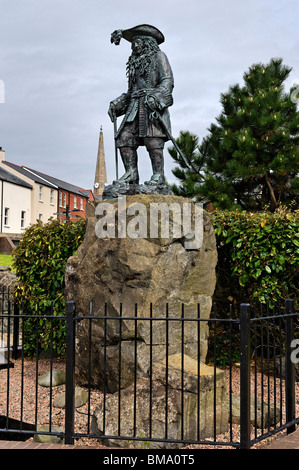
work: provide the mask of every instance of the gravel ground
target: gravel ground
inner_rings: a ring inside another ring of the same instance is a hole
[[[64,411],[55,407],[50,408],[50,395],[49,388],[37,386],[37,408],[36,404],[36,377],[50,370],[50,360],[38,360],[38,371],[36,367],[36,361],[32,359],[25,359],[23,364],[24,370],[23,401],[23,421],[32,423],[36,422],[38,427],[49,424],[51,413],[51,424],[64,428]],[[21,418],[22,362],[19,358],[15,363],[15,367],[8,370],[0,370],[0,415],[7,415],[7,380],[9,380],[9,417],[17,419]],[[280,381],[271,376],[264,375],[263,387],[264,401],[267,402],[270,395],[270,403],[274,404],[274,396],[278,401],[278,407],[280,403]],[[84,434],[88,432],[87,422],[88,404],[76,409],[75,418],[75,432]],[[232,375],[230,381],[229,370],[225,369],[228,383],[232,382],[232,394],[240,395],[239,384],[239,368],[236,364],[232,369]],[[231,442],[231,432],[233,441],[237,443],[240,439],[240,425],[232,425],[232,430],[223,435],[217,436],[217,442]],[[91,415],[102,399],[101,391],[92,390],[90,404]],[[258,449],[263,447],[285,435],[286,430],[253,445],[253,448]],[[80,438],[77,444],[99,447],[104,447],[96,439]],[[232,448],[231,446],[215,445],[191,445],[186,448]],[[52,396],[53,400],[59,393],[65,390],[65,385],[53,387]],[[65,369],[64,362],[56,359],[52,364],[53,369]],[[296,383],[296,416],[299,416],[299,383]],[[261,378],[261,373],[257,372],[258,396],[262,395]],[[283,410],[283,424],[285,421],[284,392],[282,396]],[[254,373],[252,373],[252,392],[254,389]],[[252,438],[255,439],[255,428],[252,426]],[[258,436],[262,433],[258,429]],[[273,383],[276,382],[276,390]],[[281,387],[284,391],[284,383]]]

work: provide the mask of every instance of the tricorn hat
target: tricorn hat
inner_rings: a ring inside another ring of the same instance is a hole
[[[150,36],[156,39],[157,43],[159,44],[163,43],[165,39],[163,34],[156,27],[146,24],[142,24],[129,29],[123,30],[118,30],[114,31],[111,35],[111,42],[117,45],[119,44],[122,37],[131,43],[135,36]]]

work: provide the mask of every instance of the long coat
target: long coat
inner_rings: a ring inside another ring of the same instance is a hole
[[[164,52],[159,51],[152,55],[150,64],[145,76],[141,76],[137,67],[134,81],[129,80],[128,91],[112,101],[117,116],[125,115],[118,132],[119,137],[126,123],[133,123],[135,119],[138,119],[138,126],[139,137],[162,137],[165,141],[169,140],[167,133],[164,128],[164,126],[171,135],[171,128],[170,117],[168,109],[173,103],[172,91],[174,86],[173,74],[167,57]],[[154,98],[155,106],[151,109],[147,104],[150,97]],[[132,98],[132,92],[141,92],[142,96],[138,98]],[[160,124],[154,111],[158,111],[159,115],[163,121],[163,125]]]

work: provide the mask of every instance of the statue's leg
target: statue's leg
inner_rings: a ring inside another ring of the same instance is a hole
[[[163,157],[164,140],[161,138],[145,138],[144,141],[150,157],[152,166],[153,174],[150,180],[145,182],[145,184],[165,184],[164,165],[164,155]]]
[[[136,135],[136,123],[134,122],[132,123],[126,123],[116,141],[116,144],[119,149],[121,157],[125,170],[125,174],[120,177],[117,182],[122,183],[139,184],[139,179],[137,162],[138,158],[137,153],[137,149],[139,144],[138,139],[138,135]]]
[[[137,149],[130,147],[120,147],[120,152],[123,164],[125,168],[125,174],[118,179],[117,182],[123,182],[133,184],[139,184],[139,177],[137,163]]]

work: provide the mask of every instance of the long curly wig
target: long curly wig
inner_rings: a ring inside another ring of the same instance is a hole
[[[136,72],[137,68],[141,75],[145,76],[149,68],[151,61],[151,56],[160,50],[156,39],[150,36],[137,36],[133,39],[141,38],[143,42],[143,49],[140,55],[136,56],[133,52],[129,58],[127,64],[127,76],[130,83],[135,81],[136,76]]]

